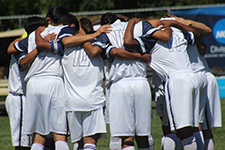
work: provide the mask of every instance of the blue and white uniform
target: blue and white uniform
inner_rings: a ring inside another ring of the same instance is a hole
[[[25,133],[28,134],[37,133],[43,135],[47,135],[51,132],[61,134],[67,134],[67,126],[65,108],[64,84],[63,81],[63,73],[61,63],[61,57],[59,54],[55,53],[40,52],[35,59],[30,68],[24,80],[27,81],[27,89],[26,93],[27,99],[26,103],[25,124]],[[53,26],[49,25],[41,34],[43,37],[50,33],[54,33],[58,34],[64,26]],[[29,35],[28,52],[30,52],[36,47],[35,36],[35,31]],[[57,36],[57,40],[60,38]]]
[[[62,63],[64,74],[65,89],[66,103],[66,109],[69,125],[71,136],[71,142],[73,143],[80,140],[81,138],[97,134],[98,133],[106,133],[106,124],[104,118],[103,111],[103,107],[105,103],[105,97],[104,92],[102,87],[103,79],[103,60],[100,56],[96,57],[91,57],[84,49],[81,44],[76,46],[68,47],[64,47],[64,54],[62,58]],[[63,35],[71,36],[75,34],[73,29],[68,27],[61,30],[66,32],[61,34]]]
[[[146,136],[150,135],[151,123],[151,94],[149,84],[146,78],[146,64],[143,63],[137,60],[127,60],[118,58],[114,58],[110,56],[111,48],[124,48],[123,44],[123,40],[124,34],[127,24],[126,22],[121,22],[119,19],[112,24],[113,30],[109,33],[100,35],[97,40],[98,41],[93,44],[106,51],[106,55],[110,62],[110,66],[108,66],[109,73],[108,78],[109,82],[112,83],[109,89],[109,120],[111,136]],[[140,30],[135,30],[135,36],[139,36],[145,33],[144,23],[142,21],[137,25],[140,26]],[[129,50],[137,53],[137,50]]]
[[[176,28],[172,28],[173,31],[171,39],[167,42],[156,41],[156,40],[149,37],[150,33],[148,35],[136,38],[139,43],[142,52],[149,52],[153,58],[149,64],[156,72],[159,77],[165,82],[165,92],[166,100],[169,122],[170,122],[171,130],[174,130],[182,128],[186,126],[191,126],[198,127],[199,120],[199,102],[196,102],[195,93],[197,86],[197,79],[192,69],[188,54],[187,53],[187,49],[188,41],[185,38],[185,35],[188,39],[192,39],[191,37],[193,37],[191,33],[184,33]],[[157,28],[152,28],[152,34],[159,29]],[[189,43],[194,41],[190,40]],[[193,104],[198,104],[197,106]]]
[[[24,115],[26,96],[25,98],[26,83],[24,82],[24,78],[27,72],[27,69],[23,70],[19,68],[19,61],[27,54],[28,38],[26,38],[16,43],[15,42],[14,46],[19,53],[20,54],[14,55],[16,56],[11,56],[10,64],[9,68],[10,68],[9,72],[8,87],[9,94],[8,95],[5,102],[6,108],[10,121],[11,133],[12,141],[12,145],[15,146],[30,147],[32,143],[32,137],[27,135],[23,133],[24,129]]]

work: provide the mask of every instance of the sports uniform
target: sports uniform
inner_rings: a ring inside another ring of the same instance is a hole
[[[65,111],[66,109],[68,119],[71,136],[71,142],[73,143],[79,141],[81,138],[94,135],[99,133],[104,135],[106,132],[106,124],[104,118],[103,111],[103,107],[105,103],[105,98],[102,86],[103,78],[103,61],[100,56],[96,57],[91,57],[84,49],[81,45],[70,47],[65,47],[64,54],[62,58],[62,62],[64,74],[65,90],[66,102],[66,106]],[[72,28],[64,28],[64,29],[62,34],[66,34],[71,36],[75,34]]]
[[[94,44],[104,50],[106,49],[106,55],[109,60],[111,64],[108,69],[109,69],[109,75],[108,73],[109,81],[112,83],[109,90],[109,119],[111,136],[147,136],[150,134],[151,122],[151,96],[149,84],[146,78],[146,65],[140,61],[132,60],[128,60],[110,57],[111,48],[124,48],[123,43],[123,38],[127,23],[117,20],[112,24],[113,30],[109,33],[105,34],[101,34],[98,39]],[[136,30],[135,35],[140,35],[145,31],[141,30]],[[139,26],[144,26],[140,22]],[[134,50],[129,50],[132,51],[138,51]]]
[[[41,135],[47,135],[51,132],[61,134],[67,134],[67,129],[66,116],[64,104],[65,100],[64,93],[64,87],[62,75],[62,68],[60,60],[61,55],[53,53],[40,52],[32,64],[24,80],[27,81],[27,89],[26,93],[27,97],[25,119],[25,133],[28,134],[37,133]],[[50,33],[59,33],[64,26],[53,26],[49,25],[42,33],[43,37]],[[35,37],[35,31],[29,35],[29,41],[28,52],[36,48]]]
[[[24,55],[27,51],[27,48],[28,40],[26,37],[24,40],[14,43],[14,47],[21,53],[15,56],[11,55],[10,65],[9,76],[8,89],[9,93],[6,99],[6,104],[5,102],[7,112],[10,119],[10,123],[12,140],[12,145],[15,146],[30,147],[32,143],[32,136],[30,136],[23,134],[24,128],[24,106],[26,99],[25,95],[25,91],[26,85],[24,81],[24,78],[27,72],[27,69],[23,70],[20,70],[18,65],[19,61]]]

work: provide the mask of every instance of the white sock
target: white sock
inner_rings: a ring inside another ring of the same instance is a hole
[[[95,144],[87,143],[83,145],[85,146],[84,147],[83,150],[96,150],[96,145]]]
[[[167,136],[163,136],[161,140],[162,148],[164,150],[170,149],[171,150],[176,150],[176,145],[178,145],[177,137],[176,134],[168,134]]]
[[[204,148],[204,142],[203,135],[201,131],[197,131],[199,132],[194,132],[193,134],[196,140],[197,148],[199,150],[203,150]]]
[[[117,137],[110,137],[110,145],[109,143],[110,150],[122,150],[121,142],[121,138]]]
[[[150,150],[154,150],[154,141],[152,136],[150,135],[148,138]]]
[[[63,141],[56,141],[55,144],[55,149],[58,150],[69,150],[69,147],[67,142]]]
[[[32,150],[44,150],[44,145],[37,143],[33,143],[31,149]]]
[[[79,147],[78,143],[74,143],[73,146],[73,150],[78,150],[78,145]]]
[[[183,150],[197,150],[197,146],[195,137],[193,136],[186,138],[181,141],[183,148]]]
[[[211,138],[206,140],[205,141],[204,146],[204,150],[214,150],[215,146],[214,148],[214,142],[213,138]]]
[[[128,146],[130,147],[126,147],[121,150],[135,150],[134,146]]]

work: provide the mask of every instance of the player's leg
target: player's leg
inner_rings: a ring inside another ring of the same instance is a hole
[[[122,146],[120,145],[122,145],[121,138],[119,137],[115,137],[111,136],[110,139],[110,143],[109,147],[110,145],[110,150],[122,150]]]
[[[214,140],[213,135],[211,129],[207,129],[209,130],[202,130],[204,138],[205,144],[204,142],[205,146],[204,144],[204,150],[214,150],[214,146],[215,148],[214,144]]]
[[[134,145],[134,137],[132,136],[124,136],[120,137],[122,141],[122,150],[135,150]]]
[[[45,146],[44,147],[46,136],[41,135],[37,133],[34,135],[34,141],[32,145],[31,150],[44,150]]]
[[[55,149],[58,150],[69,150],[69,147],[67,142],[66,135],[61,134],[53,133],[53,135],[55,143]]]

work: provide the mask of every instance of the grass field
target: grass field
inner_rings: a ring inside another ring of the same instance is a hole
[[[11,140],[9,123],[9,119],[7,115],[3,112],[0,112],[0,150],[11,150],[15,149],[11,146]],[[160,150],[160,142],[162,134],[161,127],[161,123],[159,119],[156,114],[155,105],[154,101],[152,104],[153,108],[152,110],[153,114],[152,125],[152,134],[154,139],[155,149],[156,150]],[[215,150],[224,150],[225,148],[225,141],[224,143],[225,137],[225,126],[221,127],[223,128],[217,128],[213,129],[213,131],[215,142]],[[106,137],[99,140],[97,149],[100,150],[109,150],[109,132]],[[221,103],[222,113],[223,118],[222,121],[223,125],[225,125],[225,118],[224,120],[225,112],[225,99],[221,99]],[[72,149],[72,145],[70,143],[70,149]],[[67,140],[70,141],[70,139]]]

